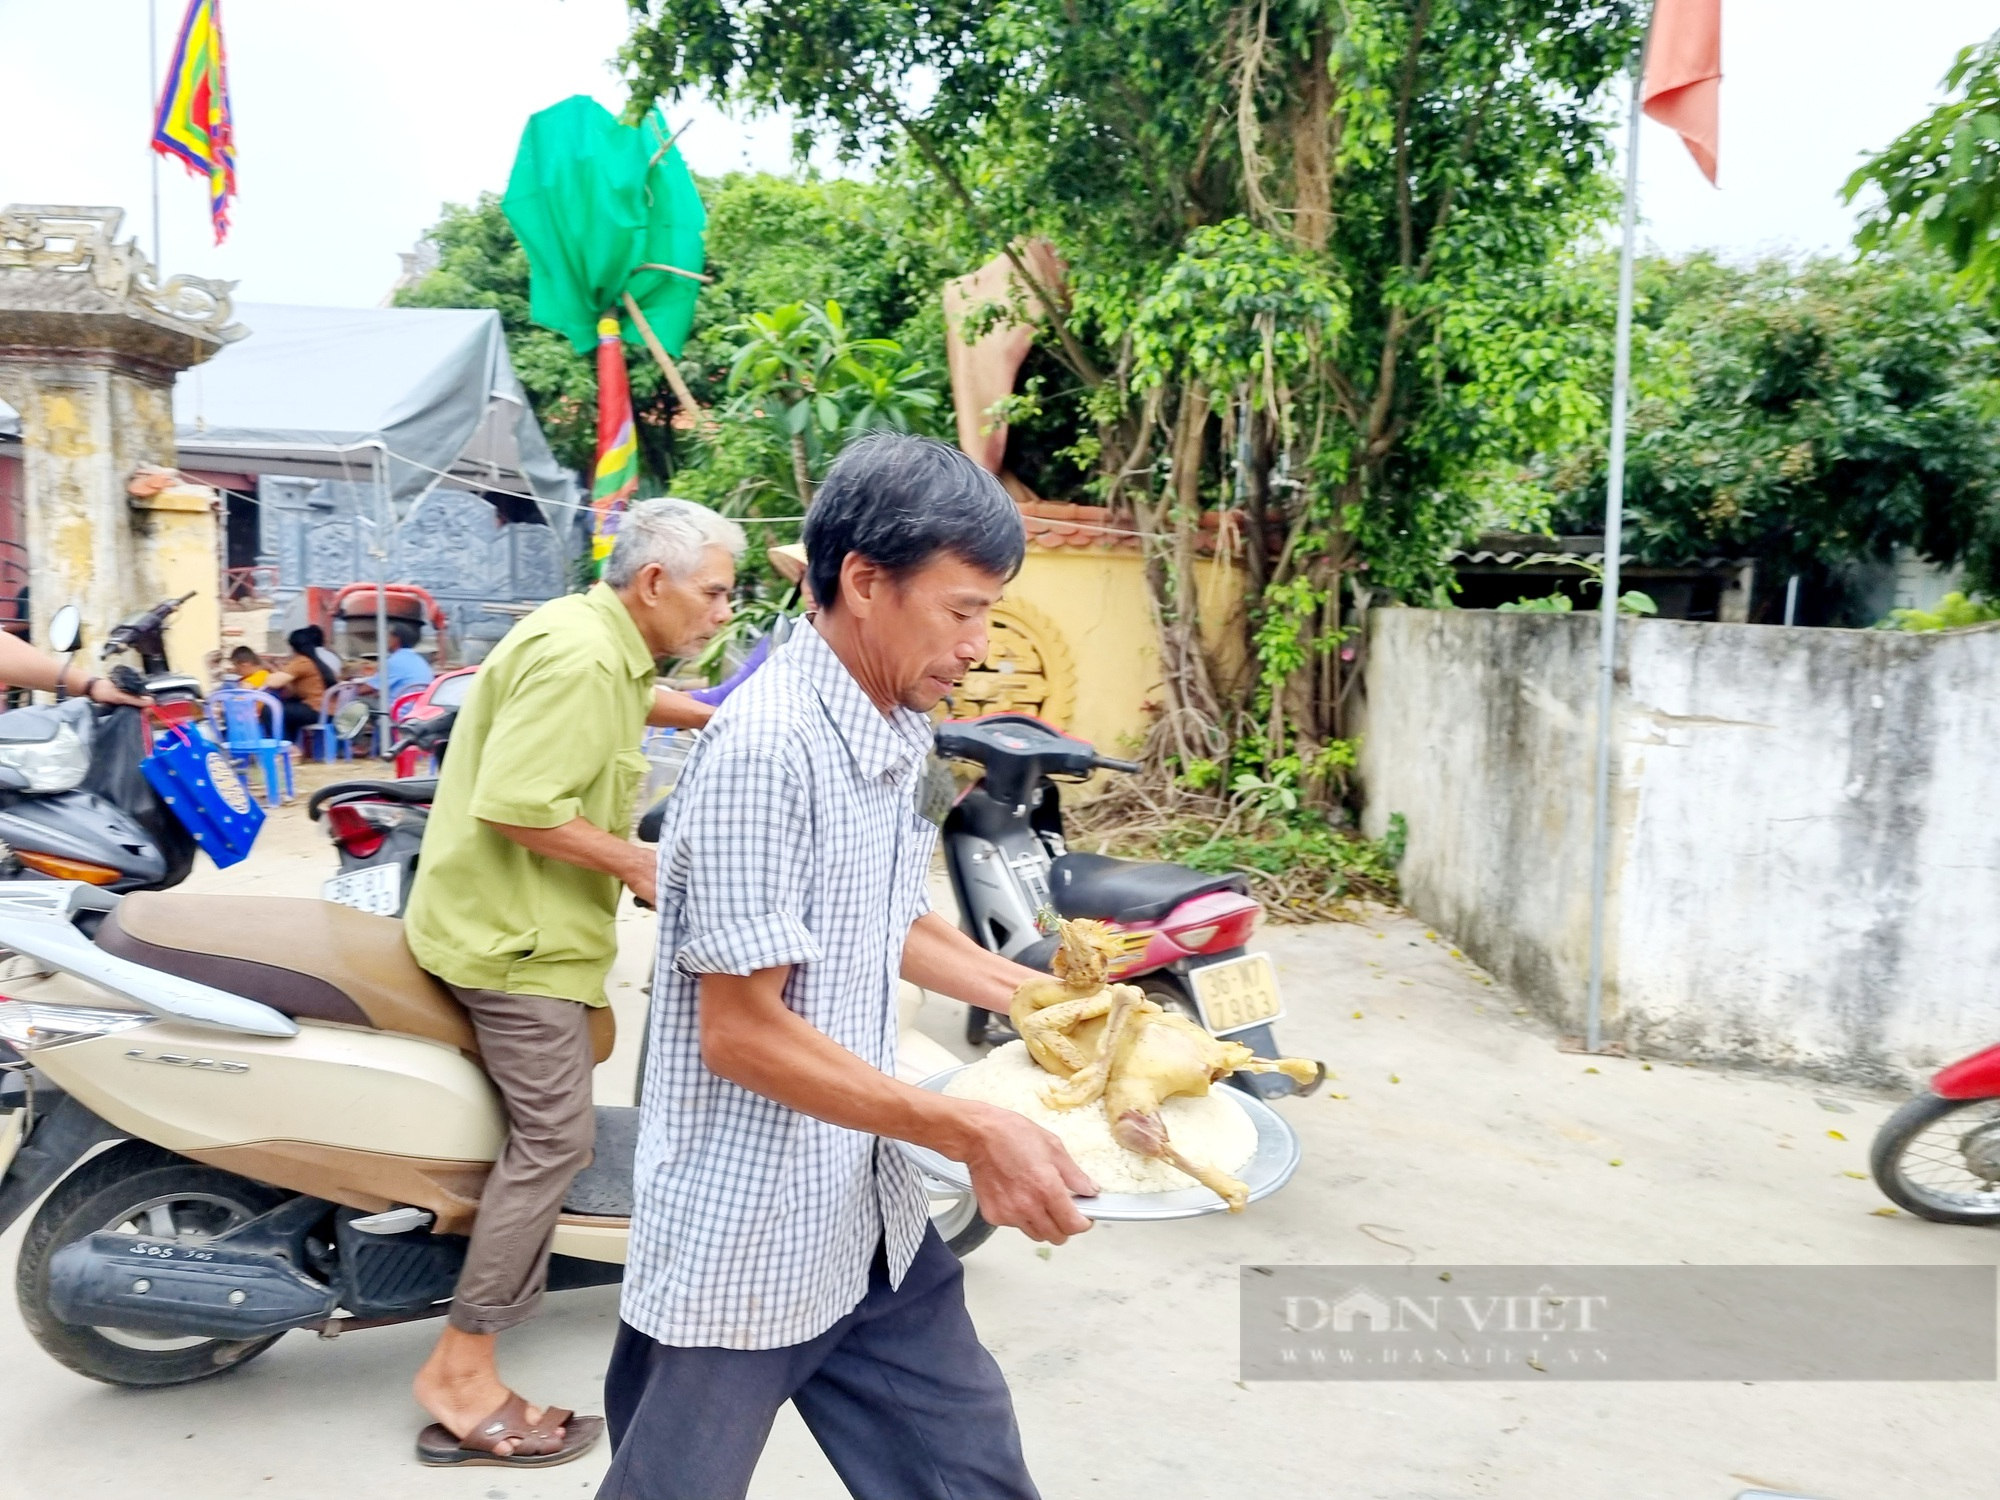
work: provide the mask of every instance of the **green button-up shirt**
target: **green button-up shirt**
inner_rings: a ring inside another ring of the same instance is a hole
[[[406,941],[422,967],[453,985],[605,1004],[604,980],[616,955],[614,918],[622,884],[615,877],[533,854],[490,825],[555,828],[580,817],[620,838],[628,835],[645,763],[639,747],[654,691],[655,662],[621,600],[600,583],[584,594],[561,597],[542,605],[513,628],[481,666],[454,726],[405,919]]]

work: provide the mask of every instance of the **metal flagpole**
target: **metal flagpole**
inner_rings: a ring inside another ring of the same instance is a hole
[[[1593,1054],[1601,1049],[1605,922],[1610,848],[1610,770],[1624,492],[1627,413],[1629,389],[1634,260],[1643,67],[1643,54],[1632,75],[1615,340],[1615,354],[1604,536],[1593,819],[1592,878],[1586,1049]]]
[[[159,172],[160,166],[159,152],[152,148],[151,135],[156,125],[161,81],[157,63],[157,0],[148,0],[149,85],[148,148],[151,177],[152,237],[153,259],[156,272],[160,271],[162,264]]]

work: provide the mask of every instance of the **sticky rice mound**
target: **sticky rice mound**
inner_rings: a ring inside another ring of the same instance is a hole
[[[949,1095],[997,1105],[1027,1117],[1059,1137],[1071,1156],[1103,1193],[1148,1194],[1199,1186],[1193,1179],[1168,1163],[1127,1151],[1113,1140],[1101,1100],[1069,1110],[1058,1110],[1043,1102],[1041,1090],[1056,1079],[1036,1064],[1022,1041],[1009,1042],[952,1078],[943,1091]],[[1160,1113],[1174,1147],[1192,1159],[1212,1163],[1225,1172],[1238,1173],[1255,1155],[1258,1131],[1227,1085],[1216,1085],[1206,1097],[1176,1096],[1163,1103]]]

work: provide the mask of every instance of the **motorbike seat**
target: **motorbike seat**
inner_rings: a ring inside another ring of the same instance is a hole
[[[476,1057],[480,1048],[469,1016],[448,989],[418,965],[404,941],[401,921],[314,899],[137,891],[122,899],[97,931],[97,946],[119,957],[263,1003],[294,1019],[335,1023],[424,1038]],[[616,1029],[609,1006],[591,1008],[588,1019],[596,1062],[604,1061],[612,1050]]]
[[[1059,916],[1127,922],[1159,921],[1181,903],[1197,896],[1225,890],[1248,895],[1248,878],[1240,873],[1206,874],[1177,864],[1133,861],[1089,853],[1068,853],[1053,860],[1050,878],[1052,900]]]
[[[438,777],[386,780],[352,780],[329,784],[313,793],[307,804],[308,817],[316,822],[326,804],[356,798],[385,801],[408,805],[427,806],[434,803],[438,785]]]

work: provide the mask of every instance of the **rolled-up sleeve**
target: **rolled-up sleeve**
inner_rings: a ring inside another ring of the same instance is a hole
[[[686,973],[722,973],[745,976],[760,970],[820,961],[821,945],[803,922],[811,876],[812,829],[807,793],[794,772],[772,757],[754,753],[725,753],[702,766],[697,787],[683,787],[678,795],[696,794],[700,804],[680,832],[686,866],[684,918],[688,938],[675,955],[675,967]]]
[[[484,742],[470,804],[471,815],[485,822],[539,829],[558,828],[584,815],[583,794],[597,778],[607,774],[607,761],[623,737],[615,685],[603,667],[551,657],[531,667],[500,703]]]

